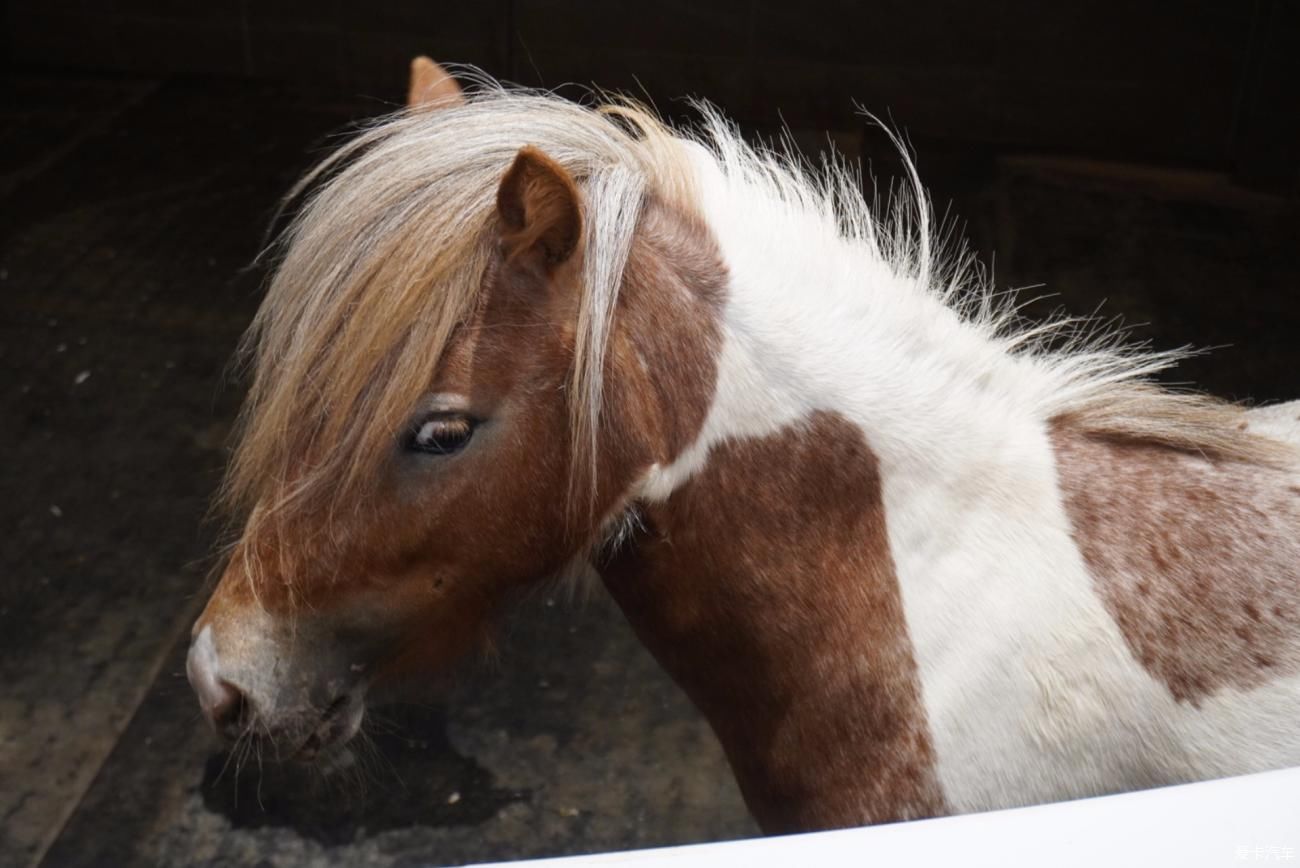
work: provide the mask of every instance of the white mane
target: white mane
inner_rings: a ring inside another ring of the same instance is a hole
[[[771,149],[757,149],[744,141],[735,127],[709,106],[700,105],[704,124],[690,137],[701,145],[728,181],[729,195],[739,195],[755,213],[747,219],[779,222],[789,254],[796,258],[811,248],[824,258],[842,257],[862,268],[856,282],[861,293],[891,292],[922,305],[934,317],[939,306],[959,317],[968,333],[986,343],[991,352],[983,355],[991,367],[1011,358],[1035,372],[1033,395],[1037,414],[1044,420],[1069,422],[1095,434],[1154,442],[1193,452],[1267,462],[1287,459],[1291,451],[1243,430],[1243,408],[1202,394],[1172,390],[1154,383],[1152,377],[1190,355],[1187,348],[1157,351],[1127,341],[1121,329],[1086,318],[1062,317],[1043,322],[1025,321],[1013,293],[1000,293],[962,249],[937,238],[931,208],[914,165],[901,141],[883,127],[902,157],[908,188],[880,210],[866,200],[859,168],[831,156],[814,167],[786,141]],[[811,305],[830,301],[805,291]],[[971,370],[972,381],[993,371]],[[791,285],[791,292],[804,292],[806,288]]]

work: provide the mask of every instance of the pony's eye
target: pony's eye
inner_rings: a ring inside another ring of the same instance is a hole
[[[471,439],[474,429],[474,422],[468,417],[456,414],[437,413],[423,419],[411,431],[407,438],[405,446],[408,451],[423,453],[433,455],[445,455],[453,453],[464,447]]]

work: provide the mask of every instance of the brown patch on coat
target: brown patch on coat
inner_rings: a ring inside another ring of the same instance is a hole
[[[1160,446],[1106,441],[1059,427],[1052,434],[1061,488],[1075,539],[1106,607],[1117,623],[1133,656],[1179,700],[1194,703],[1224,688],[1250,689],[1300,668],[1300,494],[1284,472],[1233,461],[1213,461]]]
[[[602,442],[600,453],[606,461],[621,452],[638,451],[638,472],[650,464],[669,465],[696,440],[714,398],[721,339],[720,319],[725,298],[727,273],[709,228],[698,218],[651,199],[642,213],[636,241],[629,254],[606,362],[605,400],[611,416],[625,420],[623,431]],[[628,487],[620,480],[620,493]]]
[[[729,443],[714,449],[705,468],[664,502],[640,509],[644,532],[601,569],[605,582],[643,642],[705,713],[723,745],[749,807],[766,833],[792,832],[934,816],[946,812],[920,692],[919,679],[886,535],[879,466],[858,428],[837,415],[819,412],[805,423],[768,437]]]

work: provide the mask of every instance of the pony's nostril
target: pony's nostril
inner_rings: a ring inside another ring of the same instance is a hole
[[[237,737],[243,731],[250,719],[252,709],[248,699],[240,688],[220,675],[221,669],[210,626],[206,626],[200,631],[191,644],[186,663],[187,675],[197,695],[204,713],[218,733],[230,737]]]
[[[335,698],[326,708],[322,716],[326,720],[330,720],[339,714],[349,703],[349,697],[346,693]]]
[[[221,733],[232,736],[241,733],[246,726],[249,709],[249,704],[246,696],[239,688],[223,679],[218,679],[206,710],[215,728]]]

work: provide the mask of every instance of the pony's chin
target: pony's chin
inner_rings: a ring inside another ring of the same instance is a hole
[[[293,759],[298,762],[309,763],[338,754],[360,729],[364,717],[365,701],[358,697],[349,697],[341,704],[328,709],[317,727],[306,739],[295,753]]]

